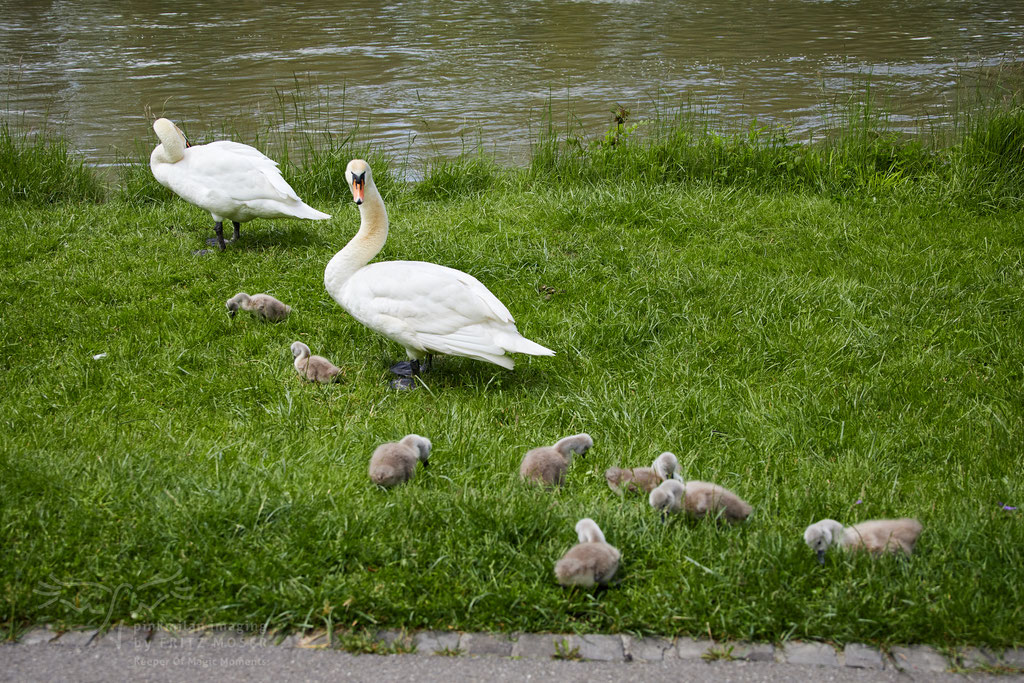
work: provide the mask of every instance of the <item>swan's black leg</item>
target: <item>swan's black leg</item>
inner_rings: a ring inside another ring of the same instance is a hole
[[[225,241],[223,235],[223,225],[222,221],[216,221],[215,226],[216,238],[211,238],[207,240],[207,244],[218,246],[221,251],[225,251],[226,247]]]
[[[232,242],[237,241],[240,236],[240,223],[237,221],[232,221],[233,225],[233,233]]]

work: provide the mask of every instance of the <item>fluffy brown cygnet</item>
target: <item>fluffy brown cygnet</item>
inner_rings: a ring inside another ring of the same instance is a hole
[[[653,468],[649,467],[626,468],[610,467],[604,473],[605,478],[612,491],[616,493],[645,491],[649,493],[661,482],[661,478],[656,474]]]
[[[716,484],[701,481],[691,480],[684,483],[685,492],[684,501],[684,506],[687,513],[696,518],[702,518],[707,515],[713,517],[721,517],[732,523],[743,521],[750,515],[753,509],[750,505],[733,492]]]
[[[369,469],[370,479],[377,485],[389,488],[407,481],[413,478],[417,461],[422,461],[424,467],[427,466],[432,446],[431,441],[424,437],[414,434],[409,434],[399,441],[384,443],[376,448],[370,460]]]
[[[730,522],[744,521],[752,513],[752,507],[733,492],[718,485],[706,482],[693,480],[683,483],[675,479],[668,479],[651,492],[649,499],[651,506],[664,514],[684,509],[691,516],[699,519],[709,515],[713,517],[720,516]]]
[[[555,445],[536,448],[529,451],[524,457],[521,463],[520,474],[523,480],[550,486],[564,484],[565,475],[572,458],[573,454],[584,455],[593,445],[592,439],[586,432],[561,439]]]
[[[677,480],[673,479],[667,479],[651,491],[649,495],[649,505],[656,510],[661,512],[663,519],[666,519],[668,514],[679,512],[682,508],[685,495],[685,488],[683,484]]]
[[[294,366],[298,374],[305,379],[322,383],[338,382],[342,380],[342,370],[325,358],[320,356],[312,355],[308,346],[300,341],[294,341],[291,346],[291,350],[295,358]]]
[[[230,317],[235,317],[239,308],[249,312],[254,316],[270,322],[277,322],[286,319],[292,308],[270,295],[261,293],[250,296],[246,292],[241,292],[227,300],[226,305]]]
[[[830,546],[835,545],[848,550],[863,550],[875,555],[880,555],[887,552],[911,554],[923,527],[918,520],[911,518],[869,520],[850,527],[843,527],[839,522],[829,519],[824,519],[807,527],[804,533],[805,543],[814,550],[820,563],[824,564],[826,551]]]
[[[627,469],[616,467],[608,468],[605,472],[605,478],[610,488],[617,494],[621,494],[623,490],[630,492],[638,492],[642,490],[648,493],[652,492],[664,479],[679,478],[679,464],[675,455],[667,451],[657,457],[650,467],[642,467]]]
[[[621,557],[620,551],[606,542],[603,533],[595,522],[588,517],[578,521],[575,527],[578,535],[579,543],[568,550],[555,565],[554,569],[557,581],[563,586],[572,586],[591,587],[596,584],[605,585],[609,583],[617,570]]]

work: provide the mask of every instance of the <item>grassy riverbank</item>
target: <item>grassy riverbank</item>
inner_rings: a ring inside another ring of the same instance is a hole
[[[471,272],[508,305],[525,335],[557,351],[556,358],[521,358],[514,372],[459,358],[443,358],[421,391],[395,394],[386,387],[387,368],[400,349],[355,324],[323,291],[323,266],[355,231],[359,217],[342,182],[327,183],[310,168],[289,171],[298,189],[335,218],[328,222],[255,221],[224,255],[192,256],[210,230],[208,214],[152,191],[145,169],[128,170],[105,204],[91,195],[3,202],[3,226],[0,529],[4,627],[11,633],[29,624],[230,623],[286,629],[387,627],[704,634],[729,638],[1021,645],[1024,608],[1022,513],[1002,509],[1024,503],[1020,458],[1024,418],[1024,216],[1020,204],[1021,115],[1012,113],[939,151],[875,134],[809,149],[770,138],[727,138],[679,125],[647,136],[582,146],[558,136],[538,142],[531,168],[501,171],[482,157],[436,165],[422,184],[384,183],[393,228],[381,259],[430,260]],[[605,467],[645,465],[664,449],[677,453],[687,477],[717,481],[744,496],[757,510],[747,525],[725,529],[678,520],[663,525],[641,497],[617,499],[602,481]],[[800,538],[805,525],[826,516],[845,521],[917,515],[926,529],[911,560],[832,556],[822,568]],[[619,587],[596,594],[559,589],[551,566],[574,541],[573,525],[582,515],[594,517],[623,555]],[[566,488],[548,493],[521,486],[516,469],[526,449],[578,431],[589,431],[597,445],[572,466]],[[387,493],[370,487],[365,466],[375,445],[411,432],[433,439],[431,466],[407,486]],[[271,292],[296,308],[279,326],[225,316],[224,301],[238,290]],[[295,376],[287,346],[297,338],[346,369],[346,383],[327,387],[305,385]],[[340,174],[351,148],[341,145],[320,156],[323,172]]]

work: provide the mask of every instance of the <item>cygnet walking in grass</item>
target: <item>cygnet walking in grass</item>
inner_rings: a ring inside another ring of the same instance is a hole
[[[911,518],[869,520],[850,527],[843,527],[839,522],[829,519],[824,519],[807,527],[804,533],[805,543],[815,551],[819,562],[824,565],[826,549],[834,545],[850,550],[863,550],[878,556],[886,552],[911,554],[923,527],[918,520]]]
[[[230,317],[234,318],[239,308],[247,311],[256,317],[271,322],[276,322],[285,320],[291,311],[291,307],[283,303],[271,295],[260,293],[251,296],[243,291],[227,300],[226,305]]]
[[[568,467],[574,454],[583,455],[593,446],[593,440],[588,434],[582,433],[561,439],[553,446],[540,447],[530,450],[524,457],[521,463],[520,474],[523,480],[550,486],[563,484]]]
[[[622,493],[624,489],[630,492],[639,492],[642,488],[644,492],[650,493],[665,479],[680,478],[679,464],[675,455],[669,452],[664,452],[656,458],[651,467],[640,467],[629,469],[614,467],[608,468],[605,472],[605,478],[611,490],[618,494]]]
[[[578,521],[575,527],[578,535],[579,543],[568,550],[556,564],[554,570],[558,583],[564,586],[572,586],[591,587],[595,585],[607,585],[616,573],[621,557],[620,551],[607,543],[601,530],[591,518],[585,518]]]
[[[340,382],[342,378],[342,370],[325,358],[320,356],[312,355],[308,346],[300,341],[294,341],[291,346],[291,350],[295,359],[294,366],[298,374],[305,379],[322,383]]]
[[[369,475],[371,480],[379,486],[389,488],[407,481],[413,478],[417,461],[422,461],[424,467],[427,467],[432,445],[430,439],[414,434],[409,434],[401,440],[396,442],[388,442],[377,447],[372,455],[369,466]]]
[[[675,479],[668,479],[651,492],[649,499],[651,506],[657,510],[661,510],[664,518],[668,512],[676,512],[683,508],[691,516],[699,519],[709,515],[723,518],[730,522],[739,522],[744,520],[752,513],[752,507],[733,492],[718,485],[706,482],[693,480],[683,483]]]

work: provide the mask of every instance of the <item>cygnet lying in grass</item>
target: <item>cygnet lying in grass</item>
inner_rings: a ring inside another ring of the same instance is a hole
[[[648,493],[655,489],[663,480],[680,477],[678,461],[675,455],[667,451],[657,457],[651,467],[642,467],[627,469],[616,467],[608,468],[605,473],[606,480],[610,488],[617,494],[621,494],[623,489],[630,492],[637,492],[641,489]]]
[[[588,434],[582,433],[561,439],[553,446],[548,446],[532,449],[525,455],[521,463],[520,474],[522,479],[550,486],[564,484],[565,475],[572,458],[573,454],[584,455],[593,445],[593,440]]]
[[[226,301],[226,306],[230,317],[234,318],[239,308],[247,311],[259,318],[272,322],[277,322],[286,319],[292,308],[270,295],[266,294],[256,294],[251,296],[244,292],[240,292]]]
[[[382,444],[376,448],[371,458],[369,466],[369,477],[377,485],[388,488],[405,482],[413,478],[417,461],[421,461],[426,468],[432,445],[430,439],[414,434],[409,434],[399,441]]]
[[[291,350],[295,358],[294,366],[299,375],[307,380],[323,383],[340,382],[342,370],[325,358],[320,356],[312,355],[308,346],[300,341],[294,341],[291,346]]]
[[[816,552],[819,563],[824,564],[826,551],[830,546],[837,545],[842,548],[852,550],[863,550],[878,555],[886,552],[912,554],[917,539],[922,531],[922,526],[918,520],[909,518],[886,520],[869,520],[850,527],[843,527],[839,522],[829,519],[824,519],[807,527],[804,533],[804,542]]]
[[[676,512],[683,508],[691,516],[699,519],[709,514],[714,517],[720,516],[730,522],[744,521],[752,513],[752,507],[733,492],[718,485],[706,482],[693,480],[682,483],[675,479],[668,479],[651,492],[649,499],[650,505],[657,510],[662,511],[663,517],[669,512]]]
[[[578,535],[579,543],[568,550],[556,564],[554,570],[558,583],[564,586],[574,586],[591,587],[596,584],[605,585],[612,579],[618,567],[621,555],[618,549],[608,544],[598,525],[591,518],[585,518],[578,521],[575,527]]]

